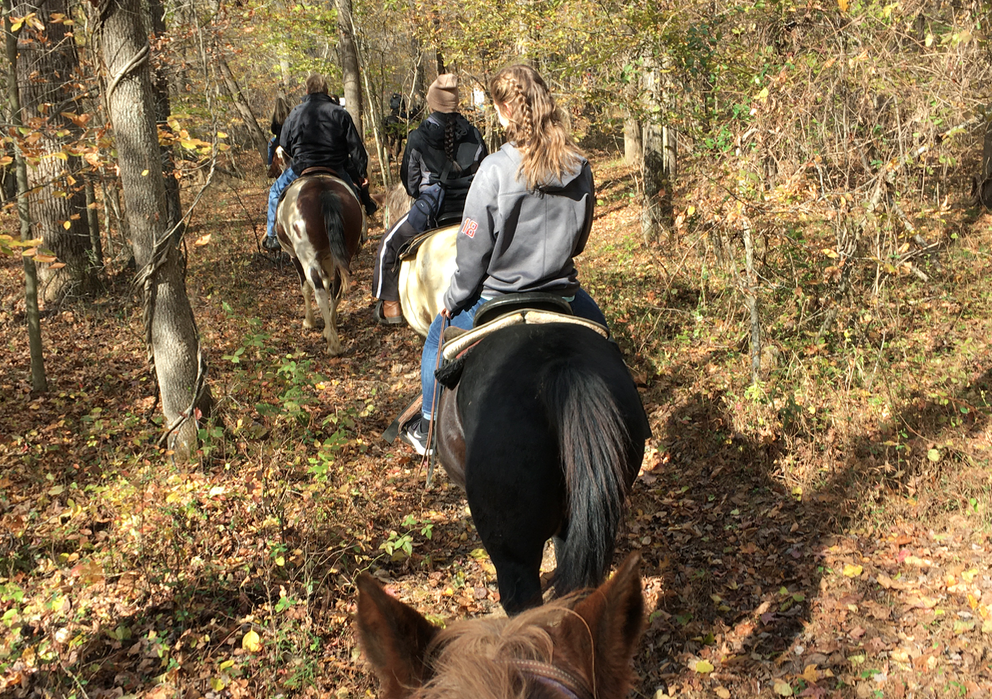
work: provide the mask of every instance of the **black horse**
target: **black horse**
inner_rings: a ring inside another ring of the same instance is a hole
[[[542,603],[540,568],[545,541],[554,536],[557,558],[554,584],[557,595],[601,583],[611,565],[616,538],[626,513],[626,496],[638,472],[650,429],[637,389],[616,345],[588,327],[564,323],[507,326],[488,335],[459,359],[461,374],[454,388],[443,392],[437,414],[438,454],[451,479],[465,489],[472,516],[483,543],[495,566],[503,608],[511,615]]]
[[[403,145],[412,123],[420,119],[423,111],[423,107],[415,104],[412,109],[408,110],[406,100],[401,94],[393,92],[390,99],[390,114],[382,120],[382,129],[385,136],[386,150],[391,160],[398,160],[402,154]]]

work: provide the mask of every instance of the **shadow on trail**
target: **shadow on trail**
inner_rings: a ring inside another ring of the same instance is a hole
[[[837,676],[850,673],[849,656],[858,653],[872,655],[896,640],[884,630],[857,628],[841,638],[818,638],[806,629],[814,615],[824,610],[847,609],[842,590],[828,589],[824,576],[833,574],[824,558],[827,549],[846,537],[848,520],[870,503],[904,491],[907,481],[926,472],[935,479],[937,470],[927,460],[927,449],[964,425],[972,434],[988,426],[992,370],[981,370],[949,400],[915,401],[890,420],[891,427],[854,438],[848,445],[828,445],[822,428],[788,439],[793,447],[812,450],[801,458],[822,460],[823,479],[814,492],[793,492],[783,484],[782,470],[792,457],[777,434],[759,442],[735,431],[726,404],[738,400],[724,391],[694,394],[671,406],[671,386],[687,368],[679,365],[670,378],[649,389],[645,403],[652,417],[661,462],[637,480],[632,494],[627,537],[617,552],[618,561],[631,549],[642,552],[644,576],[658,576],[660,584],[646,590],[657,599],[636,663],[641,679],[640,696],[652,696],[659,688],[708,697],[715,687],[731,685],[734,696],[756,695],[781,676],[801,688],[796,679],[810,663]],[[868,573],[850,580],[857,598],[886,604],[886,593]],[[901,470],[880,468],[887,459],[896,464],[892,434],[899,431],[913,435],[900,446]],[[836,680],[822,679],[815,691],[835,689]],[[711,663],[712,672],[693,671],[700,659]],[[946,462],[956,469],[962,460],[949,455]]]

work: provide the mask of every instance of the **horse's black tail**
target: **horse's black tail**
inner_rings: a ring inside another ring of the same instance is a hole
[[[614,396],[603,378],[563,362],[548,374],[545,396],[552,420],[557,419],[558,438],[567,489],[568,522],[563,532],[564,544],[559,547],[554,585],[558,594],[600,584],[611,564],[617,536],[626,512],[626,484],[624,469],[628,456],[628,431]]]
[[[338,194],[330,190],[326,189],[320,192],[320,198],[326,233],[328,237],[330,252],[341,283],[331,290],[336,298],[341,298],[347,290],[350,283],[350,273],[347,262],[349,258],[346,244],[344,220],[342,216],[342,203]]]

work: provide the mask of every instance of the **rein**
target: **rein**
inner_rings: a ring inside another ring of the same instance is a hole
[[[427,435],[427,448],[424,454],[421,466],[423,468],[426,464],[427,470],[426,487],[431,488],[434,467],[436,458],[434,452],[430,447],[433,442],[435,434],[436,419],[439,402],[440,394],[443,388],[439,383],[435,389],[431,407],[431,418]],[[446,315],[442,314],[441,330],[436,364],[434,371],[436,372],[440,366],[443,354],[444,338],[444,332],[450,323],[449,319]]]
[[[534,660],[515,660],[511,663],[524,674],[544,685],[563,692],[570,699],[595,699],[595,695],[587,687],[583,681],[571,673],[546,662]]]

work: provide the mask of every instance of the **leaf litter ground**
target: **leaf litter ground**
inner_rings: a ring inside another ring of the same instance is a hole
[[[155,384],[145,365],[139,314],[122,275],[99,300],[47,306],[43,322],[50,393],[30,395],[20,261],[1,260],[0,330],[8,359],[0,368],[0,615],[0,697],[119,697],[364,696],[377,690],[352,631],[355,574],[370,569],[394,593],[438,622],[500,612],[493,568],[481,547],[462,496],[438,470],[429,489],[418,459],[406,447],[379,439],[391,420],[418,391],[420,341],[409,329],[381,328],[371,320],[370,261],[382,229],[380,216],[354,266],[355,282],[343,305],[340,330],[348,354],[328,360],[318,331],[304,331],[295,272],[259,250],[266,183],[217,183],[212,210],[198,212],[189,233],[189,292],[210,366],[210,382],[223,423],[204,423],[198,463],[175,465],[157,447]],[[992,686],[988,404],[969,398],[989,391],[990,298],[978,291],[989,275],[989,218],[975,218],[961,247],[975,253],[953,281],[962,296],[927,301],[972,305],[965,320],[935,336],[928,315],[902,334],[915,350],[963,333],[977,349],[947,370],[925,350],[915,394],[886,404],[903,406],[893,429],[871,415],[877,390],[860,395],[814,377],[794,388],[792,413],[748,396],[739,301],[705,305],[701,270],[688,271],[688,241],[659,253],[641,240],[628,169],[604,159],[599,163],[600,201],[594,239],[580,262],[583,279],[607,311],[643,396],[654,431],[617,556],[640,551],[649,618],[635,661],[638,697],[986,696]],[[950,422],[936,390],[956,376],[950,399],[973,407],[965,420]],[[812,350],[799,358],[805,370],[845,363],[846,355]]]

